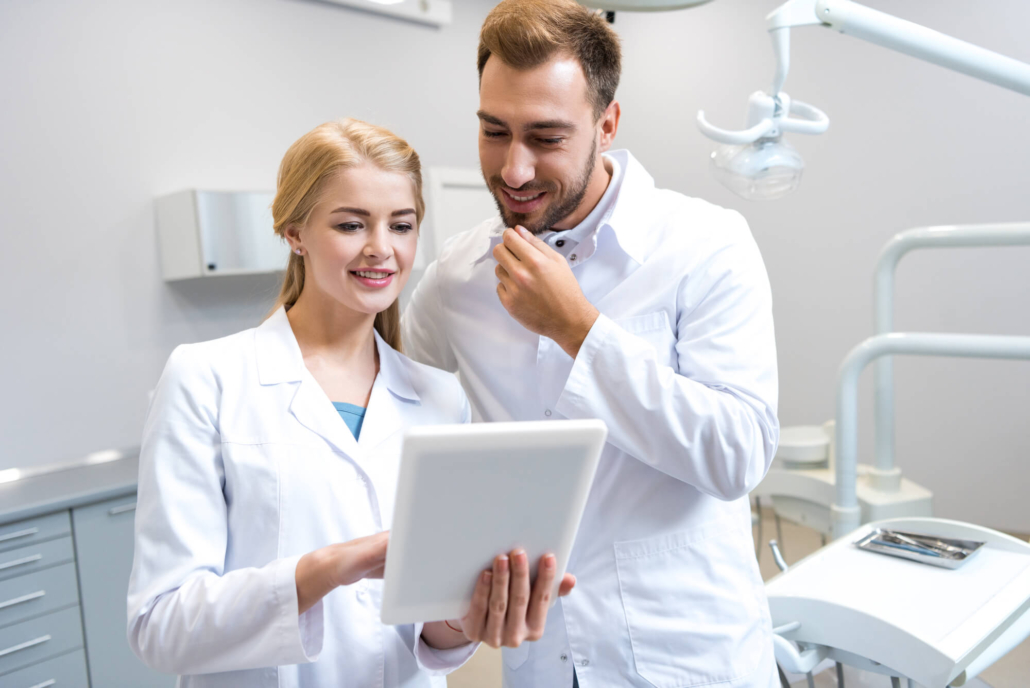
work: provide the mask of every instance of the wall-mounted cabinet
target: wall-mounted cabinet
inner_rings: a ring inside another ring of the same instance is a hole
[[[320,1],[350,7],[369,12],[386,15],[401,19],[439,27],[450,24],[452,20],[452,0],[318,0]]]
[[[266,192],[222,192],[198,190],[186,190],[156,199],[156,218],[164,280],[171,281],[229,274],[259,274],[284,270],[289,256],[288,246],[274,233],[270,208],[274,194]]]

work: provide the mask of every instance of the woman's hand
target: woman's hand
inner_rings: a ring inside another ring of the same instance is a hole
[[[527,554],[524,550],[518,549],[507,555],[496,556],[491,570],[483,572],[478,579],[469,611],[460,621],[464,635],[470,640],[483,642],[495,648],[503,646],[516,647],[525,641],[538,641],[544,633],[548,611],[551,605],[552,589],[556,573],[556,560],[553,554],[547,554],[540,559],[536,581],[530,587],[530,571]],[[567,572],[561,582],[558,594],[565,597],[577,583],[575,577]]]
[[[389,530],[377,534],[325,547],[302,556],[296,567],[296,581],[299,613],[303,614],[313,606],[323,597],[337,587],[352,584],[366,578],[382,578],[389,536]]]

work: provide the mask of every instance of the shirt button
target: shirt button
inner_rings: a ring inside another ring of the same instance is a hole
[[[560,248],[564,246],[566,240],[560,239],[555,242],[556,247]]]
[[[544,411],[544,415],[548,417],[550,417],[552,414],[551,410],[548,409]]]
[[[582,667],[586,667],[589,666],[589,662],[590,663],[588,659],[583,659],[580,664]]]
[[[560,659],[562,662],[566,662],[568,658],[567,654],[564,654],[564,653],[560,655]]]
[[[572,254],[570,257],[571,262],[572,261],[574,261],[577,259],[577,255],[576,254]]]

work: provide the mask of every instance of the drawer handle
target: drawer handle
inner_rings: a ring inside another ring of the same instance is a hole
[[[37,684],[28,688],[49,688],[57,684],[55,679],[51,679]]]
[[[36,599],[42,598],[46,594],[44,590],[43,590],[11,599],[0,603],[0,610],[10,607]]]
[[[134,501],[134,503],[112,508],[108,511],[109,516],[112,516],[136,510],[137,505]]]
[[[0,570],[4,570],[27,564],[34,562],[39,561],[43,558],[43,554],[37,554],[14,560],[0,564]]]
[[[31,528],[0,536],[0,542],[4,542],[29,536],[39,533],[39,528],[37,527]]]
[[[48,634],[38,638],[16,645],[0,651],[0,658],[16,652],[40,645],[51,640],[53,638]]]

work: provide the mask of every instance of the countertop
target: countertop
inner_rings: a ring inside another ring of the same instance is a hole
[[[45,514],[89,504],[135,493],[137,488],[138,462],[138,450],[123,451],[123,458],[102,463],[88,464],[27,477],[0,485],[0,525]]]

